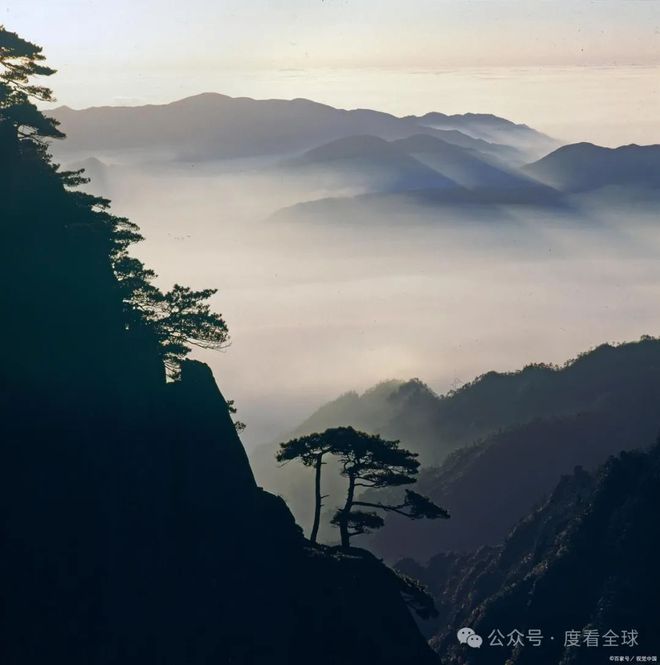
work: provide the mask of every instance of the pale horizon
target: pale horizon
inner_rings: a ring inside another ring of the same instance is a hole
[[[367,82],[362,71],[334,71],[326,78],[313,71],[251,72],[248,77],[230,73],[216,73],[219,85],[190,82],[176,93],[171,93],[155,78],[150,87],[140,80],[134,94],[95,96],[87,86],[82,96],[66,95],[66,85],[59,86],[57,100],[51,107],[65,106],[78,109],[102,106],[139,106],[149,104],[167,104],[187,97],[208,93],[257,99],[291,99],[302,98],[344,109],[367,108],[398,116],[421,115],[434,110],[448,114],[487,113],[500,116],[519,124],[525,124],[566,143],[589,142],[610,147],[632,144],[660,144],[660,89],[655,89],[635,100],[640,78],[652,85],[660,78],[660,67],[604,68],[517,68],[514,75],[506,68],[418,72],[371,71]],[[568,96],[558,107],[546,105],[545,100],[557,97],[560,92]],[[396,99],[388,97],[387,88],[392,85],[407,92]],[[591,89],[592,98],[585,99],[575,93],[585,86]],[[544,95],[524,94],[524,88],[544,91]],[[117,83],[126,85],[126,79],[118,73]],[[610,86],[602,84],[606,78]]]
[[[399,115],[440,111],[446,113],[492,113],[533,127],[566,142],[588,141],[608,146],[660,142],[660,8],[656,0],[559,1],[528,4],[516,0],[480,2],[469,0],[423,0],[407,7],[393,0],[353,2],[285,0],[275,7],[262,0],[212,2],[196,0],[163,11],[162,4],[149,0],[136,4],[121,0],[110,5],[72,0],[48,4],[34,0],[12,0],[0,6],[2,23],[42,46],[50,64],[59,71],[50,81],[60,104],[72,107],[166,103],[205,91],[256,98],[306,98],[341,108],[369,108]]]

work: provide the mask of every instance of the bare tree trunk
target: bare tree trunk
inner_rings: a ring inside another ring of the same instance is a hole
[[[315,504],[313,525],[310,536],[310,541],[316,544],[319,530],[322,502],[321,489],[321,480],[322,462],[323,454],[319,454],[316,459],[315,466]]]
[[[345,506],[342,510],[340,521],[340,531],[342,548],[347,549],[350,547],[350,536],[348,528],[348,517],[352,508],[354,499],[355,485],[355,478],[353,475],[349,475],[349,484]]]

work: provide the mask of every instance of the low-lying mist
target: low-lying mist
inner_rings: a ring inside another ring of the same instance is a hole
[[[119,164],[112,155],[97,155],[104,163],[91,185],[113,198],[113,210],[137,222],[146,238],[133,252],[155,270],[163,287],[177,282],[196,287],[218,287],[213,306],[227,318],[233,342],[226,352],[200,352],[196,355],[210,364],[226,397],[236,400],[240,419],[248,425],[243,437],[248,446],[279,439],[320,404],[350,389],[362,390],[384,379],[419,377],[440,393],[488,370],[512,370],[530,362],[561,362],[601,342],[633,339],[660,329],[660,233],[653,204],[623,202],[617,192],[604,193],[600,199],[579,197],[554,208],[440,205],[409,195],[369,197],[282,209],[303,202],[338,196],[338,190],[312,178],[295,177],[255,162],[161,165],[138,158],[131,164]],[[362,193],[345,183],[340,195]]]

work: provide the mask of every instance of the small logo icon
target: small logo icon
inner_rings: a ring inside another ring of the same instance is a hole
[[[457,637],[459,642],[463,644],[468,642],[467,641],[470,636],[475,634],[473,629],[466,627],[462,627],[457,633]]]
[[[457,637],[458,641],[462,644],[466,644],[472,648],[479,648],[483,645],[483,640],[480,636],[476,634],[474,630],[468,627],[462,627],[457,633]]]

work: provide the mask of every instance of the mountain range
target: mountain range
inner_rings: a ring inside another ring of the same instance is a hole
[[[390,142],[375,136],[364,135],[342,138],[312,149],[296,157],[286,161],[282,166],[285,173],[307,177],[315,175],[326,182],[333,177],[338,183],[342,183],[346,186],[363,187],[369,191],[380,191],[393,192],[419,189],[452,190],[460,187],[459,183],[433,167],[425,164],[396,142]],[[464,149],[453,146],[460,152]]]
[[[548,152],[556,148],[556,141],[523,124],[514,123],[509,120],[491,114],[471,113],[449,115],[437,112],[431,112],[421,116],[408,116],[422,126],[443,131],[459,131],[464,134],[489,142],[508,144],[524,151],[530,150],[540,150],[544,152]]]
[[[406,153],[448,177],[462,186],[470,189],[483,188],[497,188],[508,189],[539,185],[534,179],[509,168],[475,149],[458,146],[442,139],[424,134],[416,134],[409,137],[395,141],[394,145]]]
[[[279,220],[310,221],[320,220],[358,223],[362,220],[383,218],[383,210],[414,204],[433,209],[451,208],[455,212],[464,206],[482,206],[494,219],[498,214],[497,207],[521,205],[569,210],[583,201],[579,196],[601,196],[614,186],[613,201],[644,200],[655,202],[660,188],[660,146],[625,146],[618,148],[605,148],[588,144],[565,145],[537,161],[519,169],[471,148],[462,148],[431,135],[417,134],[391,143],[402,152],[446,178],[439,186],[429,186],[429,177],[379,179],[377,175],[386,162],[363,158],[361,172],[372,175],[377,183],[369,192],[348,197],[331,197],[298,203],[277,212],[274,217]],[[335,162],[335,177],[343,165],[344,182],[357,182],[356,169]],[[444,216],[436,214],[432,219],[440,222]],[[318,168],[319,164],[310,159],[310,166]]]
[[[285,161],[280,172],[328,179],[329,175],[341,180],[346,186],[363,184],[370,181],[368,192],[391,192],[426,190],[449,193],[455,198],[475,196],[475,191],[488,192],[501,191],[504,196],[518,190],[549,190],[535,179],[473,148],[462,147],[428,134],[415,134],[404,139],[389,141],[370,135],[352,136],[336,140],[305,152],[301,155]]]
[[[85,151],[91,154],[106,151],[169,150],[173,157],[186,160],[221,159],[297,153],[346,136],[369,134],[389,140],[407,137],[421,132],[438,136],[451,143],[474,147],[519,164],[546,153],[548,143],[558,144],[541,133],[512,123],[500,122],[502,139],[512,138],[500,144],[485,139],[491,133],[482,131],[469,115],[463,124],[469,131],[461,132],[461,116],[454,116],[451,129],[433,129],[414,117],[401,118],[382,112],[365,109],[345,110],[303,99],[285,100],[256,100],[249,98],[236,98],[214,93],[204,93],[167,104],[130,107],[98,107],[80,110],[61,106],[48,113],[59,121],[68,138],[66,144],[57,148],[62,151]],[[524,144],[533,145],[532,137],[543,147],[523,150],[514,146],[519,135],[524,135]]]
[[[206,93],[167,104],[131,107],[103,107],[75,110],[63,106],[50,111],[69,138],[54,147],[57,158],[69,165],[96,159],[143,160],[174,164],[200,161],[256,159],[251,170],[280,178],[303,178],[302,184],[313,184],[310,196],[272,215],[277,220],[340,222],[356,223],[369,218],[384,219],[383,211],[414,205],[419,209],[480,207],[491,220],[503,214],[501,206],[570,207],[576,202],[571,198],[614,186],[628,190],[656,190],[660,184],[660,146],[629,146],[606,148],[586,143],[560,146],[559,142],[529,127],[489,114],[446,115],[438,112],[402,117],[367,109],[345,110],[303,99],[285,100],[258,100]]]

